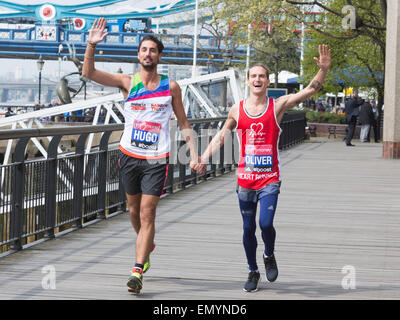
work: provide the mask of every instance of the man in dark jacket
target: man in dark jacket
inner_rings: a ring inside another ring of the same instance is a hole
[[[355,129],[357,124],[357,118],[359,114],[359,108],[363,101],[359,98],[357,93],[355,93],[353,97],[354,98],[351,98],[345,103],[346,123],[348,123],[348,131],[345,140],[347,146],[355,146],[351,143],[352,137],[353,139]]]
[[[369,101],[369,99],[368,99],[361,105],[359,115],[359,123],[361,124],[360,141],[363,142],[369,142],[368,137],[371,124],[372,123],[374,119],[374,115],[372,109],[372,107]]]

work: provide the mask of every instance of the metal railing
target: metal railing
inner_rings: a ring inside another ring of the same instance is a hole
[[[280,126],[283,131],[280,138],[279,145],[279,149],[286,149],[301,142],[305,139],[305,127],[307,126],[306,113],[303,111],[290,111],[285,114],[280,124]]]
[[[230,97],[231,103],[239,103],[242,96],[239,81],[235,70],[231,69],[220,72],[209,74],[188,79],[182,79],[177,81],[182,90],[182,100],[186,114],[192,118],[200,118],[202,114],[207,118],[212,118],[224,116],[223,110],[228,109],[227,104],[228,101],[222,97],[224,96]],[[105,124],[112,123],[122,123],[124,120],[123,113],[124,115],[123,107],[124,99],[121,93],[117,93],[109,95],[97,97],[92,99],[79,101],[68,104],[16,115],[4,118],[0,118],[0,129],[34,128],[35,127],[44,128],[51,123],[42,121],[43,119],[61,117],[68,112],[74,118],[78,112],[83,114],[87,111],[91,111],[91,117],[87,124],[98,125],[101,121]],[[9,163],[13,141],[13,134],[6,138],[8,139],[3,164]],[[43,144],[35,137],[31,140],[44,157],[47,157]],[[93,138],[92,134],[88,138],[87,150],[91,149]],[[221,94],[221,92],[225,86],[225,95]],[[58,122],[50,125],[57,125]],[[222,83],[227,84],[222,87]],[[65,125],[70,125],[68,121]],[[42,140],[49,140],[45,138]]]
[[[51,239],[63,231],[71,231],[85,226],[90,223],[111,217],[126,210],[126,199],[120,180],[118,165],[119,149],[118,144],[110,144],[109,140],[112,133],[123,129],[123,124],[109,124],[108,125],[10,130],[0,130],[0,140],[9,139],[19,139],[13,151],[12,163],[0,166],[0,252],[10,252],[21,249],[28,244],[45,239]],[[238,160],[239,150],[234,132],[208,165],[206,173],[200,176],[190,170],[189,164],[182,161],[180,155],[186,152],[186,146],[176,126],[176,121],[171,122],[171,132],[172,144],[168,172],[163,197],[216,176],[233,171]],[[305,136],[305,113],[298,113],[285,116],[280,126],[284,129],[279,143],[282,150],[302,141]],[[198,152],[204,151],[215,132],[223,126],[226,118],[189,120],[197,136]],[[26,146],[32,137],[52,137],[47,150],[47,157],[38,159],[26,160]],[[75,151],[71,153],[58,154],[58,146],[63,135],[79,135],[75,145]],[[98,146],[85,153],[85,145],[90,134],[100,134],[101,138]]]

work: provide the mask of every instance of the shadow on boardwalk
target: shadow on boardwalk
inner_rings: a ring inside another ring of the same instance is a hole
[[[277,232],[276,253],[280,274],[276,283],[268,283],[263,276],[258,293],[248,294],[241,290],[248,273],[241,241],[241,220],[236,198],[234,173],[222,176],[161,200],[157,214],[156,249],[151,257],[151,268],[144,278],[144,288],[140,296],[128,294],[125,284],[133,263],[135,236],[126,213],[0,259],[0,299],[121,299],[132,300],[155,299],[169,300],[260,299],[400,299],[400,235],[398,228],[400,224],[400,161],[381,159],[382,144],[358,144],[353,148],[346,148],[343,142],[313,141],[281,153],[283,182],[275,222]],[[45,289],[49,269],[55,271],[55,289]],[[261,259],[263,248],[259,231],[258,259],[260,270],[264,270]]]

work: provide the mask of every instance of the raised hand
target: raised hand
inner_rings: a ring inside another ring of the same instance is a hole
[[[106,27],[106,22],[105,18],[101,18],[98,20],[96,19],[93,24],[92,28],[90,29],[89,34],[87,39],[88,43],[92,45],[96,45],[98,43],[103,41],[104,39],[108,34],[108,32],[103,33]]]
[[[318,50],[319,48],[319,59],[315,57],[314,58],[319,68],[325,71],[326,71],[329,69],[331,62],[331,50],[327,48],[329,47],[326,45],[319,45]]]

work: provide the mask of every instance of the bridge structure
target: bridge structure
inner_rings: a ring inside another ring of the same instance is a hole
[[[83,59],[87,43],[88,31],[67,30],[59,25],[45,25],[39,24],[31,28],[23,30],[9,29],[0,29],[0,58],[14,58],[37,59],[41,54],[44,59],[53,60],[70,56],[66,43],[74,45],[77,58]],[[165,47],[162,60],[166,64],[193,64],[194,36],[181,34],[160,34],[137,32],[109,32],[104,42],[97,45],[95,54],[96,61],[119,62],[138,63],[137,53],[140,40],[147,34],[153,34],[160,38]],[[230,63],[246,63],[247,47],[239,47],[232,51],[232,46],[220,44],[220,40],[212,36],[198,35],[197,59],[198,65],[206,66],[212,56],[212,63],[223,65],[229,56]]]
[[[95,19],[102,16],[106,17],[108,34],[103,43],[99,44],[96,51],[96,61],[137,62],[137,51],[141,38],[147,34],[154,34],[162,40],[165,46],[163,54],[163,62],[167,64],[192,64],[194,50],[195,51],[198,65],[206,65],[212,56],[215,64],[223,64],[227,57],[234,63],[245,63],[247,48],[243,46],[234,49],[230,42],[212,36],[200,35],[194,35],[194,31],[187,34],[174,30],[180,26],[190,23],[194,19],[186,17],[188,12],[195,12],[196,2],[203,2],[198,0],[149,1],[145,4],[130,4],[125,1],[116,0],[112,1],[101,1],[83,2],[73,5],[57,4],[56,0],[51,4],[46,2],[35,4],[18,4],[0,0],[0,7],[7,11],[0,12],[0,17],[4,21],[19,18],[29,22],[24,24],[11,23],[0,29],[0,57],[7,58],[20,58],[35,59],[41,55],[45,59],[56,59],[69,55],[65,43],[74,45],[77,57],[82,59],[86,47],[88,32]],[[173,16],[185,12],[185,17],[177,17],[178,21],[167,22],[152,24],[153,19]],[[167,32],[164,28],[161,33],[160,28],[169,27]]]

